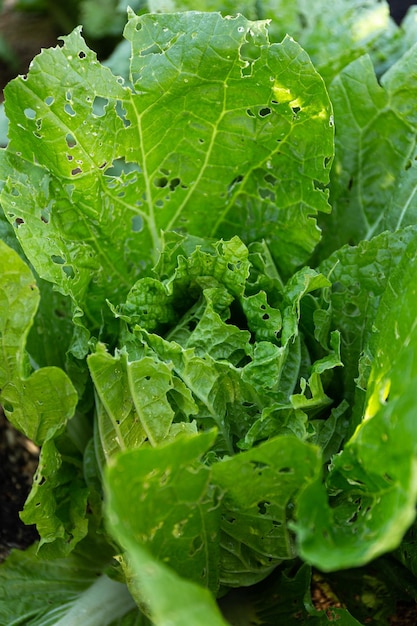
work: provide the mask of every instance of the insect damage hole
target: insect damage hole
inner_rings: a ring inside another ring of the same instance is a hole
[[[36,111],[34,109],[30,108],[26,108],[25,110],[24,108],[24,114],[27,119],[31,119],[31,120],[35,119],[36,115]]]
[[[66,137],[65,138],[68,148],[70,148],[74,147],[77,143],[77,142],[74,137],[71,133],[67,133]]]
[[[259,110],[259,116],[263,118],[269,116],[271,113],[272,112],[270,108],[268,107],[264,107]]]
[[[102,117],[105,115],[107,107],[109,103],[109,99],[99,96],[95,96],[92,105],[92,112],[94,117]]]
[[[242,63],[241,70],[241,77],[248,77],[252,75],[253,71],[253,65],[257,62],[261,55],[261,50],[260,46],[256,43],[250,31],[246,35],[245,41],[240,47],[239,52],[239,56]]]
[[[131,124],[130,120],[127,117],[127,112],[122,103],[119,99],[116,104],[115,110],[117,115],[122,121],[125,128],[129,127]]]
[[[270,502],[268,501],[260,501],[257,506],[258,508],[259,513],[262,515],[264,515],[268,513],[268,509],[270,505]]]
[[[72,117],[74,117],[76,114],[74,110],[70,104],[68,103],[66,103],[64,107],[65,112]]]
[[[134,217],[133,215],[131,222],[131,226],[132,232],[141,232],[143,228],[143,220],[141,216],[139,215],[135,215]]]

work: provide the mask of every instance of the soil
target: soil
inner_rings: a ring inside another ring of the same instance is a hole
[[[33,543],[38,536],[34,527],[24,525],[19,516],[31,487],[32,479],[38,463],[38,448],[8,423],[2,411],[0,411],[0,561],[4,560],[12,548],[24,549]]]

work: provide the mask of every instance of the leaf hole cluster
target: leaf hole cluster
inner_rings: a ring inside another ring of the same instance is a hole
[[[162,176],[155,179],[154,180],[154,186],[158,188],[164,189],[165,188],[169,189],[169,191],[173,192],[181,183],[181,182],[180,178],[176,177],[170,179],[166,176]]]

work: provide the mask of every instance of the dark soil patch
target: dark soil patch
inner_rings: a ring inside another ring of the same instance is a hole
[[[24,549],[33,543],[38,537],[36,530],[33,526],[25,526],[19,517],[19,513],[22,509],[31,487],[33,475],[36,469],[38,461],[38,450],[36,446],[20,433],[15,430],[6,420],[2,411],[0,411],[0,562],[6,558],[12,548]]]

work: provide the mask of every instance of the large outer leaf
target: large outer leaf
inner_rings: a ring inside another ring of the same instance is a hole
[[[88,531],[88,493],[83,474],[82,459],[64,437],[64,442],[46,441],[42,446],[39,463],[34,479],[31,491],[25,503],[21,516],[22,520],[28,525],[35,524],[41,538],[38,547],[42,555],[54,558],[68,555],[74,548],[86,535]]]
[[[330,508],[324,488],[319,482],[311,483],[299,498],[297,529],[299,546],[302,557],[324,570],[329,570],[360,565],[385,552],[396,548],[414,518],[417,493],[415,394],[417,379],[417,238],[413,238],[407,249],[397,270],[390,276],[374,326],[375,338],[371,343],[373,362],[367,396],[367,406],[363,421],[339,455],[334,457],[327,481],[328,492],[333,495]]]
[[[110,626],[149,626],[148,620],[141,616],[125,586],[100,574],[110,564],[112,553],[107,544],[89,538],[84,541],[76,552],[64,558],[51,560],[40,557],[36,552],[36,544],[25,551],[14,550],[5,563],[0,566],[0,623],[5,626],[45,626],[70,625],[81,622],[85,626],[91,625]],[[133,620],[133,615],[138,615],[137,621]],[[133,621],[127,621],[127,613]],[[126,614],[126,621],[122,620]]]
[[[417,44],[401,58],[378,82],[370,58],[365,56],[350,64],[335,78],[329,89],[335,112],[336,136],[336,154],[331,176],[331,199],[333,211],[331,220],[322,220],[324,235],[319,247],[321,259],[345,243],[355,244],[364,238],[368,238],[388,227],[394,229],[416,223],[416,204],[415,195],[416,177],[413,159],[415,155],[417,122],[415,111],[415,103],[417,91],[417,76],[415,72]]]
[[[414,227],[392,232],[386,232],[368,241],[363,241],[357,246],[344,246],[328,257],[320,266],[320,271],[331,279],[332,285],[326,296],[330,304],[328,315],[332,328],[337,328],[341,334],[341,354],[344,367],[339,373],[340,393],[352,403],[358,379],[360,358],[368,343],[381,297],[385,290],[388,277],[400,261],[406,248],[416,235]]]
[[[325,192],[333,150],[333,133],[330,104],[323,82],[303,50],[289,37],[280,44],[269,45],[264,22],[249,22],[245,18],[223,19],[219,14],[192,13],[131,17],[125,34],[132,43],[131,90],[96,61],[77,30],[65,38],[64,47],[43,51],[34,61],[27,77],[18,78],[7,87],[7,113],[10,119],[10,145],[0,158],[6,182],[1,203],[24,249],[40,276],[54,283],[84,311],[90,328],[100,325],[105,296],[122,300],[136,277],[150,267],[159,250],[161,229],[182,228],[199,235],[241,232],[248,240],[264,236],[273,243],[277,262],[288,272],[311,253],[320,236],[314,218],[318,211],[329,211]],[[118,159],[127,173],[114,175]]]
[[[287,521],[298,492],[320,472],[321,460],[319,449],[300,441],[295,437],[282,436],[274,438],[252,449],[212,465],[213,480],[225,494],[222,501],[221,542],[221,580],[224,585],[234,587],[251,584],[264,578],[281,560],[295,557],[294,547],[288,528]]]
[[[113,532],[120,542],[127,550],[129,567],[135,578],[130,587],[132,594],[136,591],[142,602],[146,603],[147,609],[151,614],[153,626],[184,626],[184,624],[193,624],[193,626],[228,626],[228,622],[223,619],[213,597],[208,590],[192,582],[181,577],[167,565],[157,559],[133,539],[124,524],[123,512],[117,512],[118,517],[113,514]]]
[[[203,434],[179,437],[169,444],[155,448],[142,448],[125,451],[112,460],[107,471],[107,509],[110,522],[122,544],[127,540],[145,546],[152,554],[181,575],[216,592],[219,584],[218,558],[219,542],[218,534],[220,513],[218,505],[218,495],[210,485],[210,470],[198,461],[213,442],[215,435],[214,431]]]
[[[36,313],[39,301],[39,292],[33,275],[28,267],[15,252],[0,240],[0,347],[1,351],[0,366],[0,399],[9,420],[35,442],[39,444],[52,437],[63,428],[68,419],[73,415],[78,398],[70,380],[63,371],[56,367],[47,367],[31,372],[28,356],[25,351],[27,336]]]

